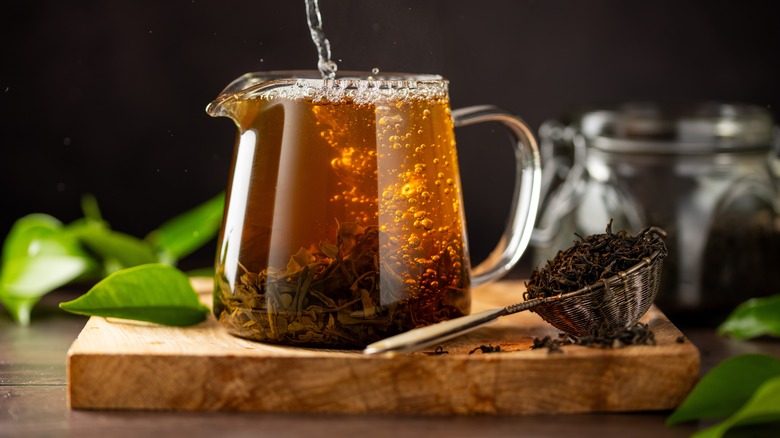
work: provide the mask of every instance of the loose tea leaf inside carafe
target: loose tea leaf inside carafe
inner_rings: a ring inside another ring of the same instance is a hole
[[[243,271],[232,293],[223,271],[218,274],[220,297],[215,301],[220,321],[232,332],[240,336],[266,342],[313,346],[332,346],[360,348],[377,339],[399,333],[417,325],[437,322],[462,315],[463,291],[453,287],[443,294],[427,284],[443,278],[458,278],[461,283],[466,271],[453,271],[453,263],[445,250],[428,271],[428,278],[423,278],[413,295],[387,304],[382,304],[380,284],[400,290],[405,282],[401,276],[390,269],[381,270],[383,279],[380,283],[379,230],[376,226],[364,227],[356,223],[342,223],[339,227],[336,244],[321,242],[316,249],[301,249],[291,256],[285,270],[270,267],[258,273],[251,272],[242,266]]]

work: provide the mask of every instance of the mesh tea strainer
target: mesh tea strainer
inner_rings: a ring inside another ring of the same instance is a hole
[[[492,322],[500,317],[531,309],[554,327],[573,336],[583,336],[605,330],[627,328],[633,326],[647,311],[654,301],[659,288],[663,261],[668,252],[662,238],[667,234],[658,227],[649,227],[644,235],[654,249],[652,253],[633,266],[612,276],[575,291],[541,298],[532,299],[502,308],[493,309],[412,330],[368,345],[363,352],[367,355],[393,351],[400,352],[410,352],[448,340]]]

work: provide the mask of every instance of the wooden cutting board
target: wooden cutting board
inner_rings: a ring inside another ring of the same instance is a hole
[[[643,319],[655,333],[657,345],[607,350],[571,345],[562,347],[562,353],[551,353],[546,349],[530,350],[534,337],[557,336],[559,332],[530,311],[505,317],[498,322],[441,345],[449,354],[431,355],[432,349],[416,353],[363,356],[360,352],[310,349],[268,345],[236,338],[225,332],[213,317],[193,327],[177,328],[92,317],[68,352],[68,401],[73,409],[216,410],[295,412],[451,414],[518,414],[666,410],[678,405],[699,378],[700,352],[688,341],[678,342],[682,334],[655,306]],[[523,284],[519,281],[504,281],[473,290],[473,312],[521,301]],[[501,353],[468,352],[482,345],[500,346]]]

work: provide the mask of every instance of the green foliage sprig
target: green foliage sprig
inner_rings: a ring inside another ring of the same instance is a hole
[[[667,420],[668,426],[695,420],[722,420],[717,423],[694,434],[696,438],[720,438],[733,429],[737,432],[749,427],[750,436],[780,436],[780,359],[765,355],[751,354],[733,357],[720,363],[701,379],[684,401]],[[761,336],[780,337],[780,294],[769,297],[749,300],[737,307],[718,328],[719,334],[742,340],[752,339]]]
[[[113,305],[131,307],[137,304],[138,295],[145,295],[148,305],[123,316],[149,321],[145,315],[166,314],[152,309],[166,307],[179,308],[182,315],[192,310],[190,295],[197,300],[197,295],[187,281],[186,287],[181,281],[183,274],[172,266],[213,238],[221,225],[225,194],[220,194],[201,205],[166,222],[142,239],[113,230],[102,217],[96,201],[93,196],[85,196],[82,201],[83,218],[66,225],[54,217],[44,214],[32,214],[21,218],[15,222],[4,242],[0,262],[0,302],[15,321],[22,325],[29,325],[32,308],[47,293],[73,282],[94,282],[105,278],[84,296],[61,308],[78,313],[91,314],[89,310],[106,297],[113,299]],[[150,321],[167,324],[193,320],[191,316],[184,317],[179,321],[167,314]],[[202,314],[201,320],[206,317],[204,309],[193,304]],[[128,269],[143,265],[140,269]],[[182,303],[190,303],[182,308]]]

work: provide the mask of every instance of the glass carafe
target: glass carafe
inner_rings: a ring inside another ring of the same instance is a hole
[[[207,110],[211,115],[232,117],[238,128],[225,217],[218,247],[214,313],[231,334],[264,342],[319,347],[358,348],[388,336],[470,312],[470,287],[499,278],[515,264],[529,242],[538,203],[540,174],[538,151],[528,127],[514,116],[492,107],[474,107],[456,111],[450,109],[446,79],[436,76],[393,74],[380,77],[350,72],[337,79],[321,79],[316,72],[251,73],[233,82]],[[470,267],[453,127],[484,121],[503,122],[514,138],[518,172],[515,201],[505,234],[490,258],[472,271]]]

